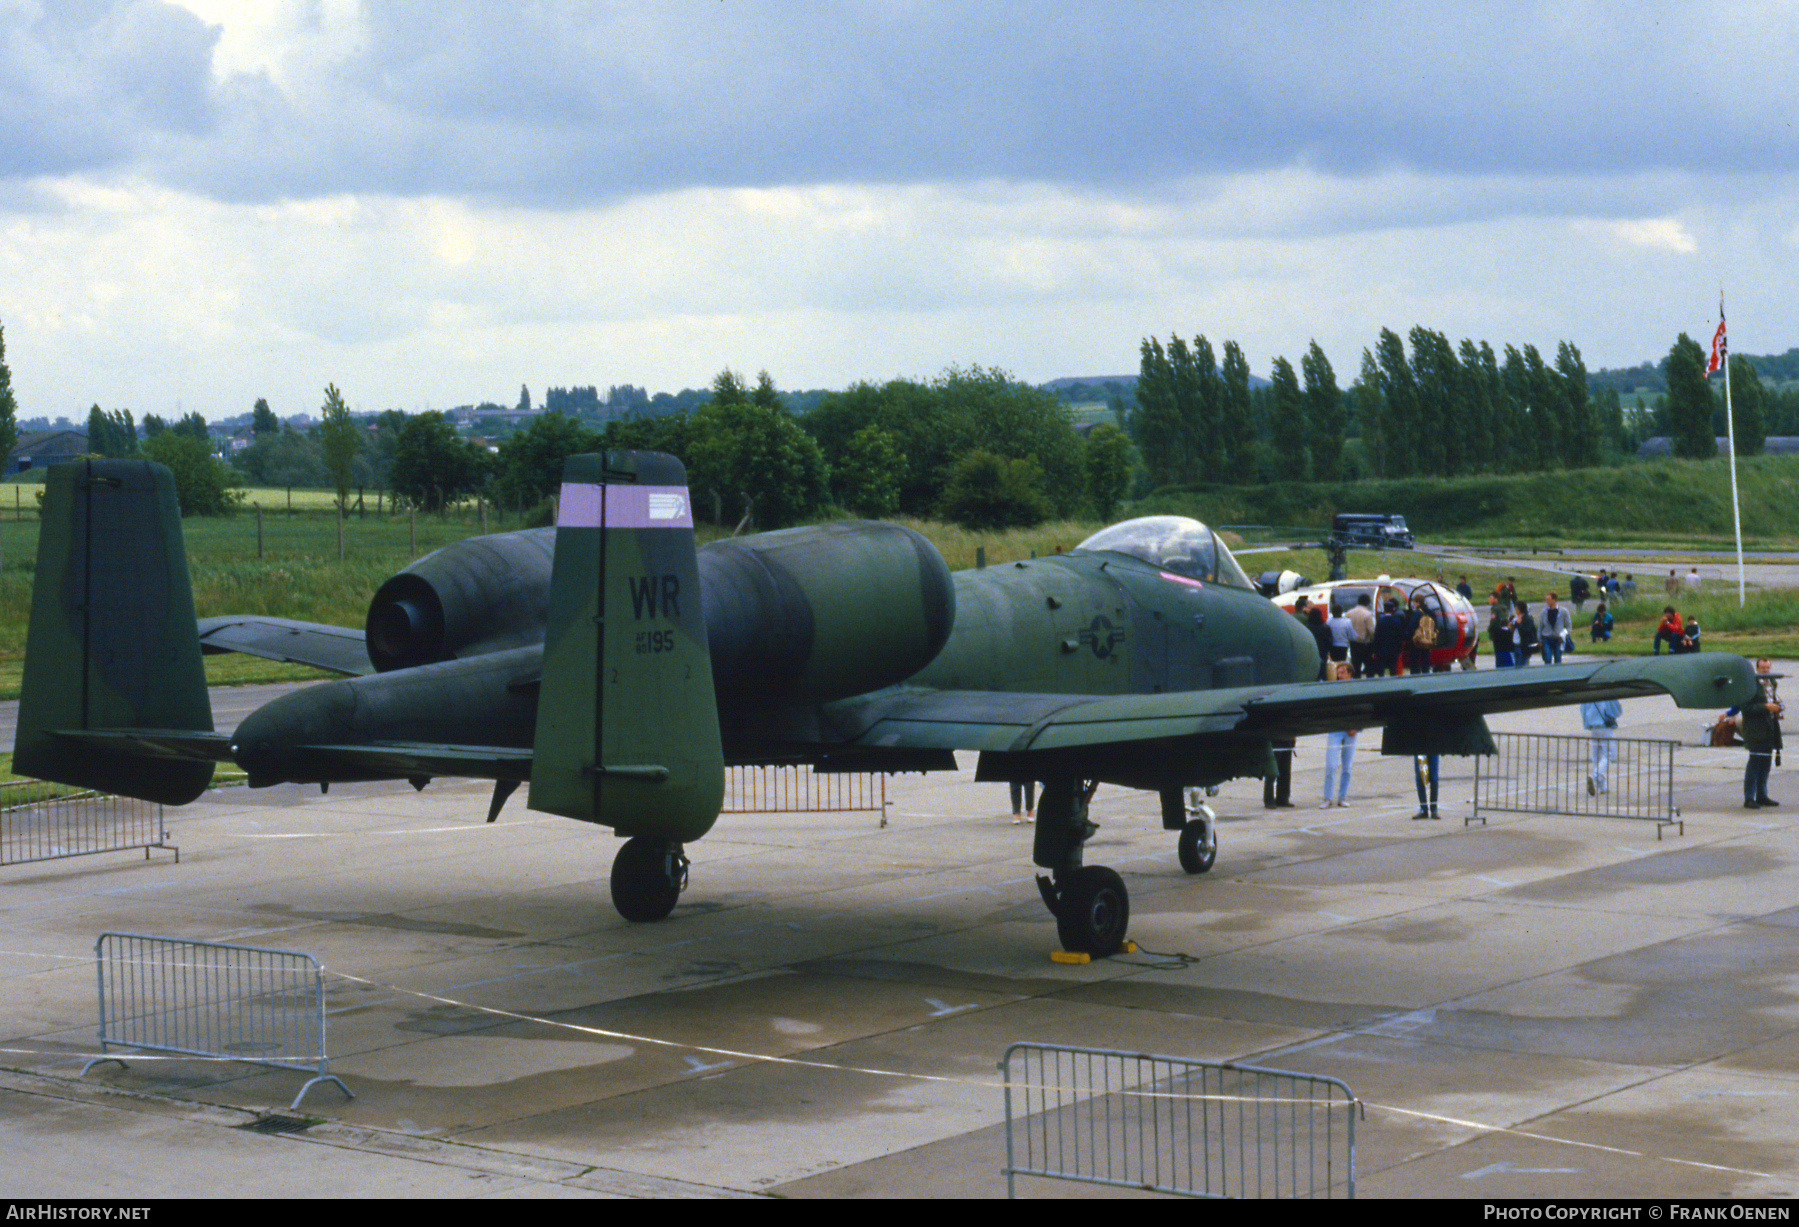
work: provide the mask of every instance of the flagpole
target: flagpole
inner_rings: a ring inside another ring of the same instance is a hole
[[[1711,339],[1711,362],[1705,363],[1705,378],[1711,381],[1711,372],[1723,366],[1723,433],[1731,449],[1731,519],[1736,527],[1736,606],[1740,607],[1749,603],[1743,582],[1743,501],[1736,490],[1736,415],[1731,410],[1731,337],[1723,328],[1723,287],[1718,292],[1718,329]]]
[[[1731,398],[1731,385],[1727,334],[1724,333],[1724,308],[1722,291],[1720,291],[1720,336],[1724,337],[1724,348],[1721,360],[1725,377],[1727,433],[1733,512],[1739,583],[1739,608],[1746,604],[1745,570],[1741,528],[1740,498],[1738,485],[1734,433],[1734,417]]]
[[[1736,465],[1736,455],[1734,439],[1734,419],[1731,402],[1731,383],[1728,357],[1726,357],[1725,368],[1727,431],[1730,449],[1730,469],[1739,584],[1739,607],[1746,605],[1744,554],[1742,540],[1740,506]]]

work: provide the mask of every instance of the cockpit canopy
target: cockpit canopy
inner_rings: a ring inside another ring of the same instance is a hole
[[[1136,557],[1174,575],[1251,590],[1253,586],[1224,543],[1204,524],[1191,518],[1175,516],[1152,516],[1125,521],[1094,534],[1076,548],[1085,551],[1109,551]]]

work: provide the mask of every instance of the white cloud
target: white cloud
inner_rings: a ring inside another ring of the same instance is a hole
[[[1698,243],[1680,220],[1675,218],[1651,218],[1610,223],[1606,228],[1615,236],[1625,242],[1640,247],[1656,249],[1685,254],[1692,254],[1698,252]]]

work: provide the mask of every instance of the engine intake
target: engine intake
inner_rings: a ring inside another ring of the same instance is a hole
[[[547,619],[555,530],[547,528],[471,538],[431,553],[387,580],[373,597],[364,626],[371,663],[382,672],[542,642]]]

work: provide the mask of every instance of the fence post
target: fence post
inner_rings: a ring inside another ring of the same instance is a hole
[[[409,553],[412,557],[417,555],[416,536],[416,505],[409,507]]]
[[[343,561],[345,556],[344,541],[345,518],[342,503],[340,502],[337,509],[338,510],[336,526],[337,532],[337,553],[339,561]]]
[[[487,513],[485,498],[483,495],[478,501],[479,505],[480,525],[480,533],[485,536],[488,532]]]
[[[256,516],[257,554],[259,561],[264,560],[264,536],[263,513],[259,501],[253,504]]]

